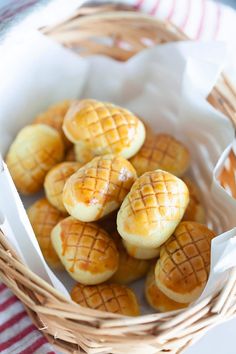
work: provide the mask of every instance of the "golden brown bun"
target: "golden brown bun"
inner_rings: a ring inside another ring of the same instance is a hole
[[[205,210],[199,198],[200,192],[196,184],[188,178],[184,177],[182,179],[188,187],[190,200],[184,215],[183,220],[190,221],[195,221],[203,224],[206,222],[205,211]]]
[[[84,221],[95,221],[110,213],[119,207],[125,197],[129,191],[136,177],[136,172],[130,162],[120,156],[114,155],[105,155],[95,158],[81,168],[67,180],[63,193],[63,202],[66,209],[70,215],[79,220]]]
[[[71,296],[72,300],[84,307],[88,307],[89,308],[112,313],[121,314],[128,316],[138,316],[140,313],[139,305],[135,295],[132,290],[125,286],[114,284],[104,284],[89,286],[85,286],[77,283],[71,292]]]
[[[107,280],[115,273],[118,267],[119,256],[118,251],[114,242],[103,229],[99,228],[96,224],[82,222],[70,217],[63,220],[52,230],[51,235],[52,244],[65,268],[72,278],[83,284],[88,285],[98,284]]]
[[[155,248],[151,248],[139,247],[132,244],[125,240],[123,240],[123,243],[126,250],[129,255],[137,259],[144,260],[148,260],[159,257],[160,252],[160,247]]]
[[[204,225],[194,222],[188,222],[186,221],[179,224],[174,233],[166,243],[161,248],[160,257],[156,264],[155,273],[156,284],[164,294],[173,300],[182,303],[189,303],[194,301],[199,297],[205,286],[208,278],[210,265],[211,239],[215,237],[215,233],[209,229]]]
[[[65,161],[72,162],[76,161],[75,149],[73,145],[67,152],[65,156]]]
[[[63,162],[53,167],[47,174],[44,183],[44,187],[46,195],[47,198],[52,205],[61,211],[65,213],[66,213],[66,210],[63,203],[62,197],[65,184],[69,177],[73,174],[81,167],[81,163],[77,162]]]
[[[44,257],[47,263],[52,267],[56,269],[63,269],[61,262],[54,249],[51,242],[51,231],[56,224],[63,219],[64,215],[59,211],[52,206],[45,198],[43,198],[34,203],[31,207],[28,208],[27,213],[33,229],[38,242]]]
[[[156,284],[154,271],[154,267],[152,267],[148,273],[145,284],[145,296],[147,301],[151,307],[160,312],[163,312],[172,311],[184,308],[188,306],[188,304],[179,303],[174,301],[169,298],[158,288]]]
[[[68,101],[63,101],[51,106],[45,111],[41,113],[37,116],[33,122],[33,123],[40,124],[44,124],[48,125],[57,130],[60,134],[64,143],[66,148],[68,148],[72,145],[71,143],[66,137],[63,131],[62,127],[64,119],[65,116],[72,102],[73,101],[66,100]]]
[[[147,172],[136,180],[129,193],[124,200],[117,215],[117,221],[118,231],[122,238],[130,243],[139,247],[156,248],[165,242],[171,235],[182,218],[189,201],[189,195],[188,190],[184,182],[168,172],[160,170]]]
[[[93,157],[108,154],[118,154],[126,158],[129,158],[136,154],[142,145],[145,139],[145,129],[143,123],[131,112],[123,108],[114,105],[110,103],[102,102],[90,99],[84,99],[73,104],[66,115],[63,126],[64,133],[70,141],[76,144],[76,156],[78,161],[85,163],[92,159]]]
[[[115,242],[118,250],[119,252],[119,265],[117,270],[114,274],[109,280],[109,282],[121,284],[127,284],[137,280],[143,277],[147,272],[150,266],[150,262],[146,260],[144,260],[136,259],[130,256],[126,251],[122,243],[122,240],[118,232],[115,232],[111,235]]]
[[[54,129],[46,125],[40,124],[36,125],[28,125],[19,132],[11,146],[6,157],[6,162],[14,182],[19,192],[23,194],[33,194],[40,190],[43,184],[46,173],[56,164],[62,160],[64,151],[63,143],[59,133]]]
[[[130,159],[130,161],[136,169],[138,176],[139,176],[146,172],[151,171],[158,169],[161,169],[171,173],[177,176],[181,176],[185,173],[189,166],[190,160],[189,152],[187,148],[180,141],[176,140],[173,136],[166,134],[156,134],[150,133],[150,129],[144,143],[142,147],[135,156]]]

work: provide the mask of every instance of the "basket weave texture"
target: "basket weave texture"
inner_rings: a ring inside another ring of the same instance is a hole
[[[89,353],[125,353],[137,349],[148,352],[148,344],[154,348],[156,353],[168,351],[168,353],[179,353],[194,342],[210,328],[230,318],[236,314],[236,272],[234,268],[224,288],[215,298],[211,296],[199,303],[187,309],[164,313],[157,313],[133,318],[128,318],[110,313],[97,311],[82,307],[67,299],[55,289],[32,272],[21,262],[18,256],[7,242],[7,237],[0,230],[0,278],[15,294],[23,303],[36,326],[44,333],[48,340],[62,351],[72,353],[84,352]],[[187,40],[186,36],[170,23],[164,23],[149,16],[129,11],[123,11],[130,9],[114,6],[93,7],[81,8],[71,17],[53,27],[40,29],[43,33],[64,45],[83,55],[103,54],[119,60],[124,61],[145,48],[147,44],[159,44],[172,41]],[[216,108],[226,114],[236,125],[236,93],[227,78],[222,75],[219,81],[207,99]],[[231,190],[232,195],[236,197],[236,185],[235,180],[236,160],[235,153],[231,151],[227,168],[223,169],[220,178],[221,184]],[[96,40],[100,37],[110,39],[104,43]]]

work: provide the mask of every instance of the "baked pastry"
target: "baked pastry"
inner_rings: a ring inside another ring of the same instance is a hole
[[[154,134],[149,132],[143,145],[136,155],[131,158],[130,161],[136,169],[138,176],[139,176],[148,171],[152,171],[157,169],[161,169],[169,172],[177,176],[181,176],[185,173],[189,166],[190,161],[190,157],[188,149],[184,145],[184,144],[177,140],[172,136],[168,134]]]
[[[184,181],[188,188],[189,192],[189,203],[183,217],[183,220],[190,221],[195,221],[204,224],[206,220],[205,215],[205,210],[201,202],[199,197],[200,193],[199,189],[193,181],[186,177],[183,177],[182,180]]]
[[[40,247],[43,255],[46,261],[52,268],[57,269],[63,269],[61,262],[54,249],[51,242],[51,232],[53,228],[57,223],[63,219],[63,214],[58,210],[53,207],[46,199],[47,198],[42,198],[34,203],[33,205],[28,208],[27,213],[31,224]]]
[[[54,228],[51,233],[51,238],[53,246],[70,276],[82,284],[89,285],[98,284],[107,280],[115,273],[118,267],[119,256],[118,251],[114,242],[105,231],[95,224],[90,223],[86,223],[76,220],[72,217],[68,217],[59,223]]]
[[[45,111],[41,113],[37,116],[33,122],[33,123],[40,124],[44,124],[48,125],[57,130],[60,134],[62,138],[66,148],[68,148],[72,145],[71,143],[66,137],[62,129],[64,118],[72,102],[73,101],[65,100],[67,101],[63,101],[51,106]]]
[[[158,288],[167,296],[173,300],[182,303],[189,303],[194,301],[199,297],[205,286],[208,278],[210,265],[211,241],[215,235],[215,233],[204,225],[194,222],[189,222],[185,221],[180,223],[173,234],[165,244],[161,247],[159,260],[157,262],[155,269],[155,277]]]
[[[65,156],[65,161],[71,162],[76,161],[75,150],[74,146],[73,145],[67,152]]]
[[[97,310],[130,316],[138,316],[140,313],[139,305],[136,296],[132,290],[125,286],[114,284],[104,284],[89,286],[85,286],[80,284],[76,284],[71,292],[71,296],[72,300],[84,307],[86,307]]]
[[[110,213],[119,207],[125,197],[129,191],[136,177],[136,172],[130,162],[118,155],[106,155],[95,158],[81,168],[67,180],[63,193],[63,202],[66,209],[70,215],[79,220],[84,221],[95,221]]]
[[[147,272],[150,266],[150,262],[146,260],[138,259],[136,259],[128,254],[125,249],[122,243],[122,239],[121,238],[117,232],[115,232],[111,235],[115,242],[118,250],[119,252],[119,265],[117,270],[114,274],[109,280],[109,282],[121,284],[127,284],[137,280],[143,277]]]
[[[145,296],[147,301],[151,307],[160,312],[165,312],[172,311],[184,308],[188,306],[188,304],[179,303],[169,298],[158,288],[156,284],[154,271],[154,267],[153,265],[148,273],[145,284]]]
[[[41,124],[37,125],[28,125],[19,132],[11,146],[6,157],[6,162],[14,182],[19,192],[26,195],[34,193],[40,190],[43,184],[46,173],[56,164],[62,160],[64,151],[63,143],[59,133],[54,129],[46,125]]]
[[[128,254],[133,257],[137,259],[143,260],[147,260],[151,259],[156,258],[159,256],[160,252],[160,247],[155,248],[151,248],[139,247],[132,244],[126,240],[123,239],[123,244]]]
[[[93,157],[108,154],[118,154],[127,159],[135,155],[142,145],[145,139],[145,129],[143,123],[134,114],[127,110],[110,103],[102,102],[91,99],[85,99],[74,103],[73,103],[66,115],[63,126],[64,132],[68,139],[72,142],[76,144],[76,156],[77,160],[83,163],[90,161]]]
[[[189,201],[189,195],[188,190],[183,181],[168,172],[160,170],[147,172],[137,179],[130,191],[124,200],[117,215],[117,223],[118,231],[122,238],[130,243],[139,247],[156,248],[165,242],[171,235],[182,218]]]
[[[62,197],[65,184],[68,178],[73,174],[81,167],[81,163],[77,162],[63,162],[53,167],[47,174],[45,178],[44,185],[46,196],[50,203],[55,207],[61,211],[65,213],[66,213],[66,210],[63,203]]]

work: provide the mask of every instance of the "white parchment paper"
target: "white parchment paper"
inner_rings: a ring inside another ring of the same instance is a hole
[[[225,63],[226,53],[224,45],[220,43],[196,43],[184,42],[167,44],[143,51],[124,64],[101,56],[82,58],[48,39],[37,32],[31,33],[8,50],[0,51],[0,95],[1,99],[0,110],[0,152],[4,155],[20,128],[31,122],[35,115],[57,101],[69,98],[94,98],[113,102],[131,109],[151,125],[156,132],[169,132],[184,142],[190,150],[192,159],[190,174],[199,185],[207,212],[208,225],[214,229],[219,236],[212,241],[211,275],[202,297],[218,290],[222,286],[232,267],[236,266],[236,201],[229,196],[218,183],[216,178],[223,164],[234,137],[234,130],[228,119],[208,104],[206,99]],[[73,282],[65,272],[54,274],[46,264],[43,258],[23,206],[27,207],[38,197],[22,198],[23,204],[13,185],[5,164],[0,160],[0,226],[22,258],[33,271],[68,296],[67,292]],[[142,288],[139,283],[134,285],[142,299]]]

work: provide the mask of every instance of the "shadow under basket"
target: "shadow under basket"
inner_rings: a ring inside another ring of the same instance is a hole
[[[236,272],[234,268],[223,290],[216,297],[211,296],[198,304],[187,309],[164,313],[157,313],[133,318],[84,308],[67,299],[47,283],[27,268],[20,260],[18,256],[7,242],[7,238],[0,230],[0,278],[24,304],[33,321],[51,343],[63,352],[76,353],[82,352],[91,353],[125,353],[138,348],[147,354],[149,344],[156,353],[179,353],[194,342],[210,328],[230,318],[236,314]],[[147,46],[188,39],[185,35],[169,22],[162,22],[150,16],[130,11],[129,8],[111,5],[104,6],[80,8],[74,15],[55,26],[41,29],[41,32],[82,55],[103,54],[123,62]],[[226,77],[222,75],[217,84],[207,99],[215,108],[221,111],[236,124],[236,92]],[[219,177],[221,184],[229,190],[236,198],[236,185],[235,181],[236,159],[235,154],[231,151],[226,169],[224,169]],[[106,37],[106,41],[97,40]]]

